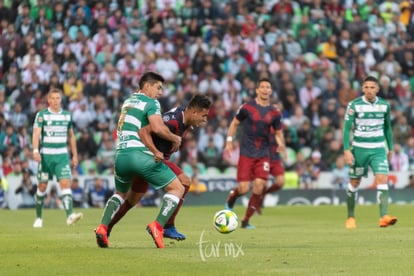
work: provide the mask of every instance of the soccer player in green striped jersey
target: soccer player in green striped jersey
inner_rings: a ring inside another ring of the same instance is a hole
[[[345,226],[349,229],[356,228],[356,222],[354,214],[357,190],[362,178],[367,176],[369,166],[374,173],[377,190],[377,198],[379,205],[379,211],[380,215],[379,224],[380,227],[386,227],[397,223],[397,218],[388,214],[388,185],[389,161],[391,157],[393,148],[393,143],[392,130],[390,118],[390,104],[385,100],[377,96],[379,89],[378,81],[375,77],[369,76],[363,81],[362,88],[363,96],[355,99],[348,104],[343,132],[343,145],[345,160],[350,167],[350,181],[347,191],[347,208],[348,216]],[[352,142],[350,141],[351,133],[353,137]]]
[[[155,243],[158,248],[163,248],[163,227],[174,212],[184,192],[184,187],[171,169],[163,162],[158,162],[163,159],[163,154],[159,152],[154,155],[145,145],[138,134],[139,130],[149,124],[153,132],[160,137],[164,139],[172,142],[172,151],[177,151],[181,143],[181,137],[172,133],[169,129],[163,122],[161,115],[160,105],[157,98],[161,96],[163,91],[162,87],[164,80],[162,76],[153,72],[147,72],[141,78],[139,82],[140,90],[132,95],[123,103],[117,129],[117,134],[118,138],[117,143],[115,161],[115,182],[116,192],[107,202],[100,224],[95,230],[96,239],[98,246],[104,248],[108,247],[107,227],[113,216],[118,210],[123,203],[131,186],[131,182],[135,175],[144,179],[152,186],[156,189],[164,189],[166,192],[162,199],[160,211],[155,221],[147,225],[147,231],[152,237]]]
[[[36,195],[36,219],[32,227],[39,228],[43,227],[42,212],[48,182],[55,176],[59,182],[61,190],[61,198],[66,214],[66,221],[67,225],[71,225],[82,219],[82,213],[77,213],[73,212],[73,204],[71,188],[71,172],[70,159],[67,147],[68,139],[70,143],[72,155],[72,161],[74,166],[78,165],[76,141],[73,129],[72,115],[69,111],[63,110],[61,106],[62,98],[62,91],[58,89],[51,89],[48,94],[48,101],[49,107],[37,113],[34,121],[32,142],[33,148],[33,157],[35,161],[39,162],[38,181],[39,182]]]

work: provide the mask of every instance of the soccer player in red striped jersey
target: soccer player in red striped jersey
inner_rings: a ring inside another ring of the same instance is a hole
[[[241,228],[256,228],[249,223],[250,218],[260,207],[263,190],[268,180],[270,167],[270,145],[269,136],[273,128],[275,131],[275,138],[277,142],[279,152],[284,151],[285,147],[281,119],[281,112],[270,103],[272,92],[271,82],[267,79],[260,79],[256,89],[256,97],[253,101],[243,104],[238,110],[229,127],[225,151],[231,153],[233,139],[239,126],[241,127],[240,134],[240,156],[237,169],[237,180],[240,184],[231,191],[226,201],[226,208],[232,209],[238,197],[245,194],[249,191],[250,183],[253,182],[253,189],[246,212],[241,224]]]

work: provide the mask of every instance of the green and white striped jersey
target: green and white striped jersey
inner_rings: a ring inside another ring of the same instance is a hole
[[[49,109],[45,109],[40,111],[36,115],[34,123],[33,128],[41,128],[40,148],[40,152],[45,155],[67,154],[68,152],[67,148],[68,134],[68,130],[73,128],[72,115],[69,111],[62,110],[56,114]]]
[[[117,135],[118,139],[116,149],[119,151],[130,150],[132,149],[137,150],[137,149],[148,154],[153,155],[151,151],[144,145],[138,134],[138,130],[149,124],[148,118],[153,115],[161,115],[160,103],[156,100],[147,96],[142,93],[134,93],[123,103],[120,116],[117,127]]]
[[[351,101],[348,105],[345,117],[345,121],[343,134],[344,150],[348,150],[350,147],[350,135],[353,126],[353,137],[352,146],[371,149],[376,148],[382,148],[387,147],[389,151],[393,148],[391,123],[390,118],[390,104],[384,99],[377,97],[373,103],[366,101],[363,96]]]

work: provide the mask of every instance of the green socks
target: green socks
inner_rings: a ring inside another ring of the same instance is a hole
[[[101,220],[101,224],[108,226],[111,221],[112,218],[117,212],[124,201],[124,199],[122,199],[122,197],[117,194],[114,194],[108,201],[106,204],[103,215]]]
[[[377,185],[377,198],[379,206],[380,217],[382,217],[387,214],[388,214],[388,201],[389,197],[388,186],[387,184],[381,184]]]
[[[160,211],[156,219],[161,225],[163,228],[177,207],[180,200],[177,196],[170,194],[165,194],[162,199],[162,203],[161,206]]]
[[[66,213],[66,217],[69,217],[73,212],[73,201],[72,196],[71,189],[63,189],[61,193],[61,198],[63,207]]]
[[[354,214],[356,201],[357,195],[357,188],[355,188],[350,184],[348,184],[347,197],[347,209],[348,217],[355,217],[355,212]]]
[[[44,192],[40,192],[38,189],[36,195],[35,199],[36,217],[37,218],[42,218],[42,213],[44,202],[45,197],[46,193]]]

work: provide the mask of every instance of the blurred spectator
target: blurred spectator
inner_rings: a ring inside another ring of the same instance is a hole
[[[109,169],[114,165],[113,161],[115,157],[115,145],[113,141],[108,138],[104,138],[106,139],[102,139],[102,142],[98,150],[96,160],[97,165],[98,173],[102,174],[105,170]]]
[[[339,155],[336,159],[334,169],[333,167],[332,174],[332,183],[335,187],[336,188],[342,189],[347,188],[347,186],[349,182],[349,167],[345,165],[344,155]]]
[[[17,93],[19,88],[22,84],[21,73],[17,70],[19,69],[17,63],[11,63],[9,69],[3,76],[3,77],[2,81],[5,87],[6,98],[7,97],[11,96],[13,93]]]
[[[211,72],[210,72],[205,75],[206,78],[199,82],[198,91],[203,94],[219,94],[222,92],[222,88],[220,82],[215,78],[213,73]]]
[[[209,138],[207,146],[201,151],[200,150],[201,155],[200,157],[202,162],[203,162],[206,167],[218,167],[218,168],[222,167],[221,162],[221,150],[215,145],[214,140],[213,138]]]
[[[60,196],[58,192],[57,187],[56,185],[53,185],[50,190],[47,194],[44,202],[44,206],[47,208],[59,209],[63,209],[62,200],[61,202]]]
[[[309,76],[308,76],[305,82],[305,86],[301,87],[299,91],[299,97],[300,103],[303,109],[305,109],[309,106],[312,101],[316,100],[316,98],[320,96],[321,92],[320,88],[314,85],[313,79]]]
[[[37,189],[37,185],[32,181],[30,171],[26,168],[22,173],[21,175],[22,179],[20,183],[20,186],[15,190],[15,194],[21,194],[22,199],[21,204],[19,204],[18,208],[34,208],[35,206],[35,194]]]
[[[8,200],[7,202],[8,196],[7,194],[8,190],[8,184],[6,178],[2,176],[0,176],[0,209],[4,209],[8,208]]]
[[[309,120],[305,120],[297,132],[298,138],[299,148],[306,147],[312,148],[314,144],[314,133],[311,124]]]
[[[28,118],[26,113],[23,113],[22,107],[20,103],[18,102],[17,101],[14,105],[13,110],[10,115],[10,123],[17,129],[26,128],[28,125]]]
[[[409,175],[408,182],[407,186],[404,188],[414,188],[414,175]]]
[[[327,165],[327,170],[331,170],[335,167],[335,163],[338,157],[342,155],[343,152],[342,145],[339,141],[332,139],[328,144],[326,147],[322,148],[322,154],[324,163]]]
[[[410,170],[409,169],[409,160],[408,156],[403,150],[400,144],[394,144],[394,148],[392,156],[390,162],[391,170],[399,172],[402,171],[402,172]]]
[[[321,152],[317,149],[313,151],[311,155],[312,167],[312,175],[314,178],[314,180],[317,180],[319,176],[320,172],[327,171],[329,170],[328,167],[325,162],[322,158],[322,156]]]
[[[82,129],[80,133],[81,133],[80,137],[76,140],[78,155],[79,162],[80,161],[87,159],[94,159],[96,156],[98,150],[98,146],[96,142],[91,134],[91,132],[86,129]]]
[[[102,208],[104,207],[106,202],[112,194],[111,190],[105,184],[101,178],[95,176],[93,184],[90,188],[88,194],[88,199],[90,208],[91,207],[98,208]]]
[[[392,126],[393,131],[394,143],[396,143],[404,146],[406,144],[408,137],[409,139],[412,135],[412,128],[407,122],[407,118],[401,113],[400,112],[396,119],[396,123]]]
[[[85,207],[84,194],[84,189],[79,185],[79,181],[78,178],[73,178],[72,181],[71,186],[73,202],[73,207],[77,208],[81,208]]]
[[[312,161],[310,159],[306,159],[304,162],[302,169],[299,174],[299,189],[306,189],[304,190],[312,189],[316,187],[316,177],[314,176],[313,169]]]
[[[75,109],[73,112],[73,121],[75,126],[77,130],[82,130],[84,129],[89,130],[91,126],[95,119],[94,115],[89,109],[86,102],[81,102],[80,104],[80,108]]]
[[[9,147],[12,146],[16,148],[19,147],[19,143],[17,137],[16,131],[13,125],[12,124],[8,124],[6,127],[5,131],[2,131],[0,134],[0,151],[3,155]]]
[[[205,184],[198,179],[199,173],[199,169],[196,167],[193,168],[193,173],[191,177],[191,184],[189,190],[189,192],[191,192],[198,195],[199,194],[207,191],[207,188]]]
[[[414,137],[409,137],[404,148],[404,150],[408,157],[410,166],[410,169],[414,169]]]

